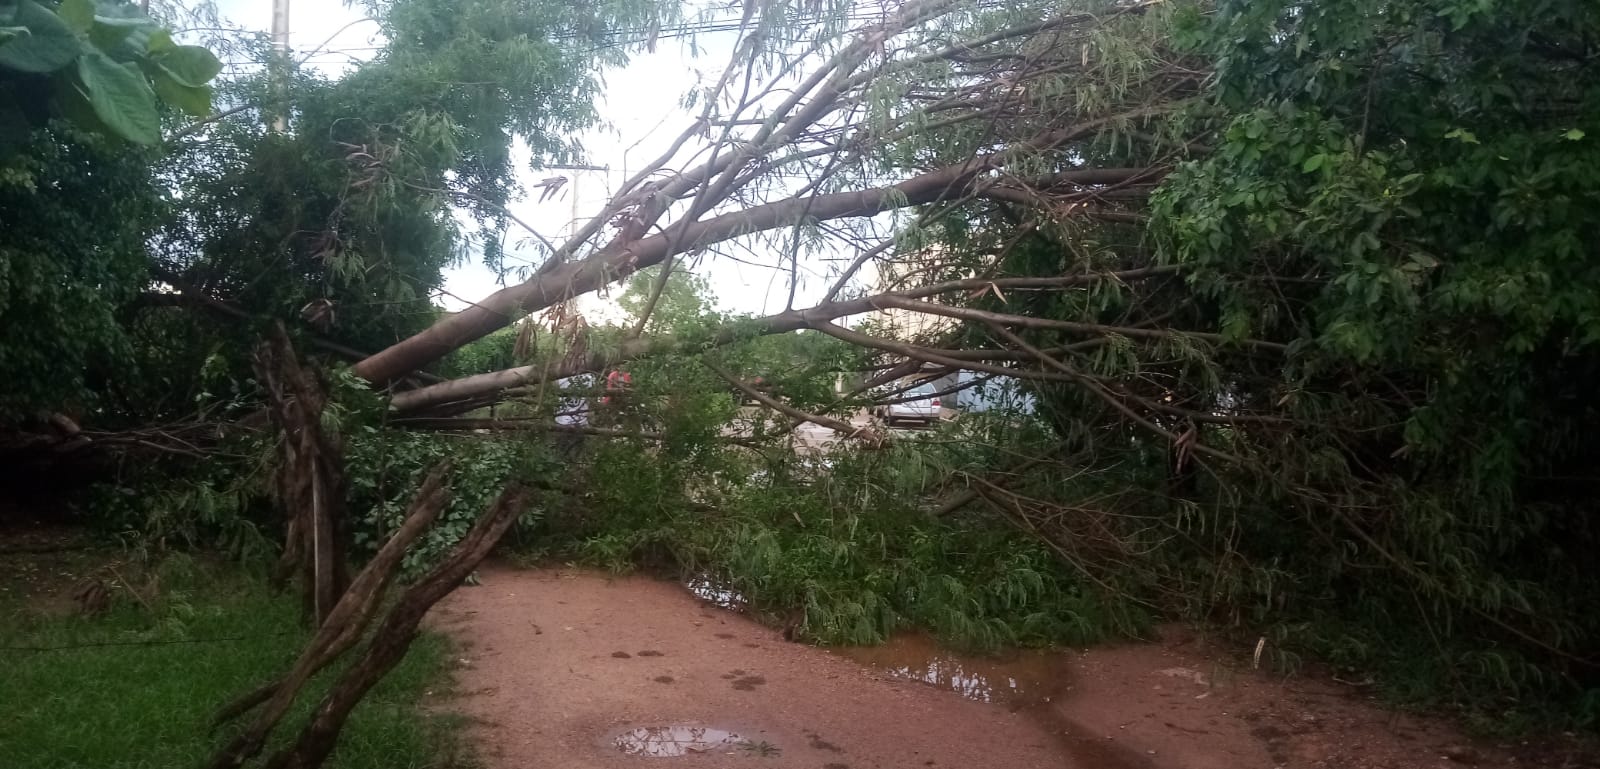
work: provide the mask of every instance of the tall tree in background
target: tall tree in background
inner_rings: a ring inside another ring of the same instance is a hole
[[[346,358],[393,343],[436,320],[433,296],[445,267],[465,259],[483,259],[493,268],[503,267],[503,242],[528,233],[508,233],[505,204],[516,192],[513,143],[528,147],[536,164],[576,158],[571,134],[594,121],[601,68],[623,61],[630,44],[622,35],[674,10],[647,2],[531,6],[492,0],[464,3],[403,0],[368,5],[387,43],[374,59],[336,80],[300,70],[290,88],[292,117],[285,135],[269,131],[263,118],[277,107],[265,72],[226,83],[223,99],[248,108],[178,142],[162,168],[177,196],[170,218],[154,236],[154,272],[179,293],[154,297],[156,306],[139,315],[141,370],[120,398],[130,422],[177,416],[209,385],[195,376],[211,363],[243,380],[249,369],[244,355],[266,320],[279,319],[333,344],[322,347]],[[243,53],[264,61],[270,53],[257,44]],[[225,307],[255,323],[216,313]],[[476,231],[461,228],[463,218],[476,222]]]

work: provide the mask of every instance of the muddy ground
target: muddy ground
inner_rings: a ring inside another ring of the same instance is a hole
[[[482,573],[482,586],[460,589],[437,608],[432,622],[461,641],[457,696],[445,704],[470,716],[484,763],[492,769],[610,769],[624,767],[870,769],[944,767],[1115,769],[1241,769],[1248,768],[1409,769],[1413,767],[1554,767],[1587,765],[1565,754],[1468,740],[1442,722],[1384,710],[1357,688],[1333,682],[1268,677],[1180,630],[1168,630],[1162,643],[1011,656],[1003,660],[962,659],[914,636],[877,649],[831,651],[788,642],[776,631],[701,599],[674,582],[570,570],[521,570],[498,566]]]

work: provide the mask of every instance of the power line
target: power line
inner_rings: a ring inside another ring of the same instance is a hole
[[[613,31],[617,38],[585,51],[592,52],[631,45],[643,45],[655,40],[686,38],[718,32],[733,32],[747,27],[742,16],[730,16],[655,28],[645,27],[627,28]],[[370,45],[315,49],[304,56],[308,59],[320,56],[387,50],[390,45]],[[849,13],[837,19],[845,23],[859,23],[883,20],[887,15],[868,11]],[[981,0],[971,7],[977,11],[1004,10],[1010,5],[1000,0]],[[585,33],[574,31],[548,33],[545,40],[560,41],[575,40],[588,37]],[[798,24],[818,25],[824,21],[820,16],[809,19],[797,15],[789,20]],[[780,38],[789,42],[808,42],[806,38]]]

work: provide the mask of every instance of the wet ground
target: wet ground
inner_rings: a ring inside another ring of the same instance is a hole
[[[954,693],[964,698],[1003,706],[1012,711],[1044,709],[1070,689],[1071,673],[1067,658],[1056,652],[1032,651],[1015,652],[992,658],[961,655],[942,648],[933,638],[922,635],[903,635],[879,646],[835,648],[828,651],[895,679],[919,682]]]
[[[739,597],[701,581],[692,592],[679,584],[642,577],[615,578],[587,571],[493,569],[484,571],[481,586],[458,590],[437,609],[432,622],[461,640],[458,694],[448,705],[471,716],[488,769],[604,769],[657,766],[840,769],[957,767],[1104,769],[1400,769],[1460,766],[1560,766],[1544,760],[1515,759],[1513,750],[1468,742],[1442,724],[1387,712],[1347,686],[1268,678],[1181,631],[1169,631],[1165,642],[1082,651],[1028,652],[991,659],[951,654],[926,637],[906,636],[882,647],[827,650],[792,643],[735,611]]]

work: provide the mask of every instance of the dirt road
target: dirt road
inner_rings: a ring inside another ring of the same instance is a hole
[[[650,766],[839,769],[954,767],[1109,769],[1383,768],[1446,767],[1469,761],[1478,766],[1531,766],[1489,746],[1474,745],[1438,724],[1394,716],[1332,685],[1270,680],[1201,655],[1199,642],[1178,638],[1163,644],[1020,656],[1007,661],[961,660],[913,637],[882,648],[837,653],[784,641],[777,632],[695,597],[678,584],[641,577],[612,578],[593,572],[496,568],[482,574],[482,586],[460,589],[438,608],[432,622],[461,640],[460,696],[451,705],[473,717],[483,760],[492,769],[607,769]]]

